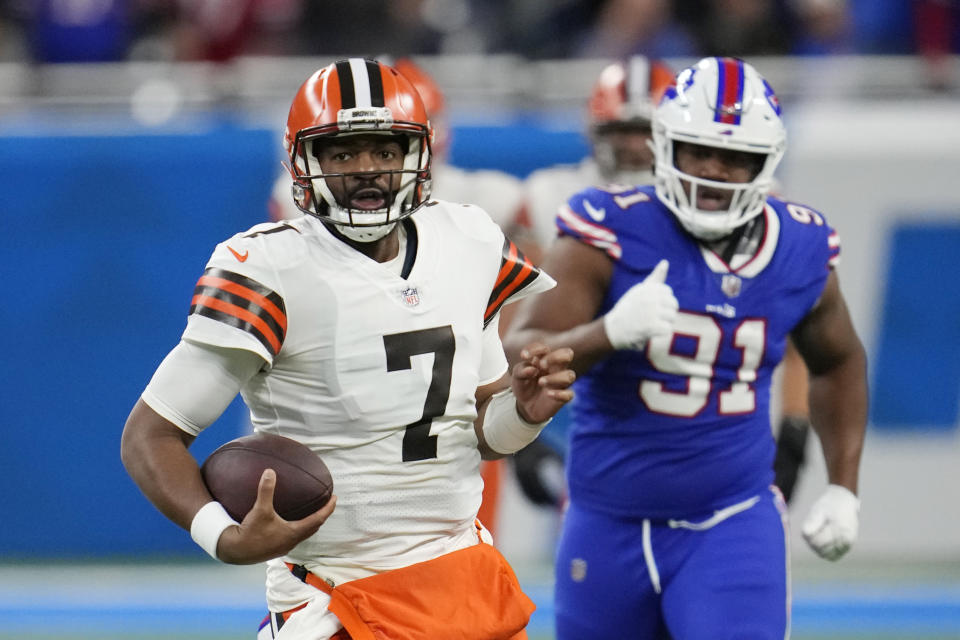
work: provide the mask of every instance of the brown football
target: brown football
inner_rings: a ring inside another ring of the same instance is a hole
[[[258,433],[229,441],[211,453],[201,466],[201,473],[211,495],[222,504],[231,517],[240,522],[253,506],[256,500],[259,482],[263,471],[269,468],[274,470],[277,478],[273,502],[275,511],[286,520],[299,520],[320,509],[330,499],[333,489],[333,482],[328,468],[321,458],[306,446],[292,439],[272,434]]]

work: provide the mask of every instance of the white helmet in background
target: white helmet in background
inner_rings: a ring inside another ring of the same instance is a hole
[[[785,151],[786,137],[779,102],[770,85],[752,66],[738,59],[710,57],[678,73],[674,86],[667,89],[653,116],[653,140],[656,156],[656,193],[689,233],[705,241],[724,237],[760,213],[774,182],[774,173]],[[676,141],[762,155],[766,158],[751,182],[729,183],[698,178],[682,172],[675,166],[674,147]],[[727,210],[714,211],[697,209],[697,188],[733,190],[733,197]],[[689,193],[683,184],[689,184]]]

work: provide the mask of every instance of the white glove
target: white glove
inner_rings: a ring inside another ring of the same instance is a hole
[[[802,527],[802,535],[811,548],[821,557],[833,561],[843,556],[851,547],[857,537],[858,529],[860,502],[856,495],[843,486],[831,484],[813,505]]]
[[[643,281],[632,286],[603,318],[604,326],[609,341],[617,349],[643,349],[648,339],[655,336],[670,334],[677,315],[678,303],[670,286],[664,283],[670,263],[664,259],[659,262],[654,269]]]

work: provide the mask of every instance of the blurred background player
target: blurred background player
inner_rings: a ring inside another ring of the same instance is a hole
[[[866,356],[845,304],[834,267],[839,260],[840,238],[818,211],[768,195],[787,143],[779,102],[770,85],[748,64],[735,58],[706,58],[680,73],[654,112],[655,186],[589,188],[572,196],[557,218],[561,235],[544,255],[544,267],[557,277],[557,288],[518,310],[505,342],[508,356],[517,357],[519,345],[533,340],[572,346],[577,374],[566,472],[570,494],[555,566],[557,639],[628,636],[644,640],[709,638],[782,638],[789,634],[790,600],[786,508],[773,482],[770,401],[773,374],[791,335],[810,370],[811,415],[822,446],[829,484],[803,522],[802,535],[816,554],[832,561],[844,556],[857,538],[859,524],[858,475],[867,417]]]
[[[654,183],[654,160],[651,126],[653,111],[667,87],[673,82],[674,73],[664,62],[637,55],[624,62],[616,62],[603,68],[593,86],[587,105],[587,131],[592,153],[575,165],[558,165],[533,171],[524,183],[523,219],[531,231],[533,244],[527,247],[527,254],[537,260],[557,236],[556,214],[568,196],[587,187],[611,184],[646,185]],[[789,502],[804,459],[809,429],[809,413],[807,407],[807,370],[792,344],[788,343],[781,379],[782,396],[775,464],[775,482]],[[562,468],[569,409],[564,409],[538,440],[514,456],[514,468],[525,495],[537,505],[558,507],[564,499]]]
[[[555,219],[558,210],[568,196],[586,187],[614,183],[628,185],[652,184],[654,155],[650,147],[652,112],[661,95],[673,80],[674,74],[664,63],[641,56],[632,56],[625,62],[616,62],[603,68],[593,86],[587,105],[587,133],[592,153],[575,165],[557,165],[533,171],[524,183],[524,211],[537,245],[544,251],[558,234]]]

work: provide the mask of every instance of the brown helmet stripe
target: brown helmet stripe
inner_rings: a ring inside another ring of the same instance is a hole
[[[341,108],[346,109],[370,107],[385,107],[385,96],[380,64],[376,61],[358,58],[351,58],[335,62],[341,96]]]
[[[375,61],[365,60],[369,80],[370,90],[371,106],[376,107],[381,107],[385,106],[385,100],[382,75],[380,65]]]
[[[346,109],[356,108],[356,94],[354,88],[354,79],[350,64],[348,60],[341,60],[336,63],[337,76],[339,81],[339,86],[341,98],[341,108]]]

